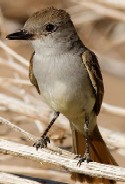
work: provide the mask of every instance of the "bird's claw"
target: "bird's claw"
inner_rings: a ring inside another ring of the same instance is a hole
[[[74,157],[77,158],[79,158],[79,160],[77,164],[77,166],[81,166],[82,162],[84,162],[88,163],[93,161],[90,159],[90,155],[85,153],[83,157],[78,155],[79,156]]]
[[[48,143],[50,143],[50,140],[48,136],[41,136],[41,139],[40,139],[32,145],[34,146],[32,147],[36,147],[37,151],[39,148],[46,148]]]

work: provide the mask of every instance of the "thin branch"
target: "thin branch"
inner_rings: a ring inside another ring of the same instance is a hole
[[[26,85],[29,86],[27,85],[31,86],[31,82],[30,84],[29,80],[19,79],[10,78],[0,77],[0,83],[8,83],[21,84]]]
[[[4,118],[0,117],[0,123],[1,123],[8,126],[14,130],[14,131],[18,132],[23,135],[26,139],[32,142],[36,142],[39,138],[40,137],[37,137],[27,132],[23,129],[15,125],[9,121]],[[74,155],[74,154],[65,150],[63,150],[54,146],[48,145],[48,149],[56,152],[60,154],[62,154],[66,156],[73,155]]]
[[[21,179],[21,176],[13,175],[15,174],[10,174],[2,172],[0,172],[0,183],[3,184],[25,184],[23,183],[32,184],[41,184],[43,183],[31,180],[31,178],[29,179],[25,179],[23,176]]]
[[[16,63],[17,62],[8,62],[10,61],[3,59],[5,58],[0,57],[0,64],[8,68],[11,68],[15,70],[15,71],[24,75],[27,75],[27,71],[25,67],[21,65]]]
[[[91,22],[96,21],[102,18],[103,16],[99,14],[95,14],[95,12],[90,11],[86,11],[86,13],[84,13],[83,8],[82,6],[76,4],[74,5],[73,5],[69,7],[68,7],[67,11],[71,14],[73,21],[75,24],[75,26],[82,25],[80,24]]]
[[[117,151],[120,155],[125,156],[125,135],[121,133],[117,132],[115,132],[111,130],[105,128],[99,127],[99,128],[104,139],[106,143],[114,149],[118,150]],[[31,142],[35,142],[40,138],[38,137],[37,137],[27,132],[23,129],[15,125],[9,121],[1,117],[0,118],[0,123],[4,124],[4,125],[8,126],[15,131],[23,135],[23,137],[26,137],[24,138]],[[48,149],[52,150],[53,151],[60,153],[58,154],[63,154],[69,156],[74,154],[70,152],[68,152],[66,151],[51,145],[48,145]],[[119,142],[119,144],[117,144],[117,140],[121,140]]]
[[[2,106],[6,106],[8,110],[12,110],[10,111],[15,112],[27,115],[28,116],[33,118],[37,118],[35,119],[39,118],[43,121],[46,121],[45,115],[44,117],[41,113],[40,115],[41,110],[32,105],[23,101],[18,98],[10,97],[6,95],[0,93],[0,103]]]
[[[116,115],[125,117],[125,109],[121,107],[111,105],[103,102],[102,106],[102,110],[105,112],[106,112]]]
[[[54,178],[54,180],[58,181],[60,178],[60,181],[66,181],[70,180],[70,175],[68,173],[60,172],[53,170],[51,170],[47,169],[47,170],[43,168],[41,168],[43,169],[34,167],[20,166],[4,165],[0,165],[0,171],[3,172],[17,174],[35,176],[40,176],[42,178]]]
[[[123,61],[119,59],[119,60],[112,57],[108,57],[104,56],[101,54],[97,53],[97,54],[100,59],[99,58],[100,63],[99,63],[103,71],[108,72],[110,74],[112,74],[120,79],[121,79],[125,80],[125,71],[124,73],[125,69],[125,63],[121,62]],[[113,67],[113,71],[112,69]]]
[[[1,41],[0,42],[0,47],[9,54],[22,63],[23,65],[28,66],[29,64],[28,60],[27,60],[18,54],[13,50],[6,45],[6,44]]]
[[[125,1],[123,0],[118,0],[120,1],[114,0],[105,0],[107,1],[101,0],[97,0],[97,3],[101,3],[106,5],[107,6],[115,6],[113,7],[124,9],[125,7]]]
[[[111,146],[111,148],[116,150],[120,155],[125,156],[125,134],[110,130],[106,128],[99,127],[99,128],[104,139],[106,143],[109,147],[110,148]]]
[[[97,3],[93,1],[85,1],[79,0],[78,2],[77,0],[77,4],[86,8],[88,8],[96,12],[97,13],[101,14],[101,15],[113,18],[117,20],[120,20],[125,21],[125,13],[121,12],[121,11],[109,8],[108,8],[105,6],[101,4]],[[74,0],[72,0],[70,1],[76,3],[76,1]]]
[[[30,141],[34,141],[34,142],[38,140],[39,139],[35,136],[34,136],[27,132],[23,129],[13,124],[9,121],[1,117],[0,118],[0,123],[1,123],[8,126],[12,129],[16,131],[17,132],[18,132],[24,136],[24,137]]]
[[[72,172],[84,174],[94,176],[96,177],[109,179],[117,181],[121,181],[125,182],[125,168],[120,167],[116,166],[101,164],[93,162],[87,163],[83,163],[80,167],[76,165],[78,161],[70,157],[71,158],[66,157],[63,155],[57,154],[56,152],[48,150],[49,149],[44,149],[36,151],[36,149],[32,147],[29,147],[29,146],[4,140],[0,140],[0,152],[2,153],[9,154],[14,156],[21,157],[28,159],[35,160],[33,161],[39,162],[43,164],[47,164],[55,167],[56,165],[56,168],[60,168],[69,172]]]

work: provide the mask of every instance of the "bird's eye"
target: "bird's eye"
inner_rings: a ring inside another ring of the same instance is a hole
[[[47,27],[46,28],[47,32],[52,32],[54,29],[55,28],[54,25],[50,24],[49,24],[45,26]]]

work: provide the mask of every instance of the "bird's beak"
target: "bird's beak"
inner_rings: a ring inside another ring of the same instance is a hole
[[[7,35],[6,38],[8,38],[10,40],[32,40],[33,38],[33,34],[30,34],[23,30],[20,30],[20,31]]]

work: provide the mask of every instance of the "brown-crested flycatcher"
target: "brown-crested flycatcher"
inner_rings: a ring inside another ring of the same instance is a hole
[[[73,145],[74,153],[82,156],[79,160],[78,165],[85,161],[88,162],[92,160],[96,162],[116,165],[115,161],[108,150],[101,136],[96,123],[96,118],[99,114],[103,98],[104,91],[102,75],[100,69],[96,55],[83,44],[78,35],[69,14],[65,11],[51,7],[35,13],[27,20],[22,30],[18,32],[8,35],[7,38],[11,40],[30,40],[35,51],[32,56],[31,61],[30,59],[29,75],[30,80],[36,88],[39,94],[43,96],[47,104],[52,108],[55,113],[55,115],[39,141],[34,144],[37,149],[40,148],[46,147],[48,142],[50,141],[47,135],[48,131],[61,112],[69,119],[72,131]],[[104,183],[108,184],[114,182],[109,180],[94,178],[80,174],[74,173],[72,176],[75,180],[86,181],[90,183]]]

